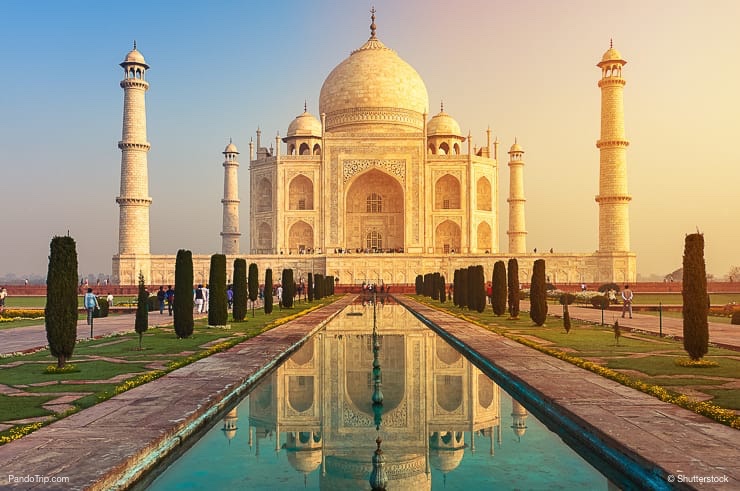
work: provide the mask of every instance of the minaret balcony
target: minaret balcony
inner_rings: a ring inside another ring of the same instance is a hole
[[[630,202],[632,199],[632,197],[628,195],[622,195],[608,196],[597,195],[594,200],[599,203],[606,203],[617,204],[621,203],[625,204]]]
[[[148,151],[151,146],[149,142],[140,143],[142,142],[118,141],[118,148],[122,150],[131,150]]]
[[[152,203],[152,199],[150,198],[120,197],[117,197],[115,202],[121,205],[149,205]]]
[[[597,140],[596,144],[597,148],[621,147],[625,147],[629,146],[629,141],[625,140],[617,139],[611,140]]]

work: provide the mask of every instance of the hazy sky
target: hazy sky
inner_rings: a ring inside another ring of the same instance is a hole
[[[5,69],[0,84],[0,275],[46,273],[50,238],[69,232],[77,241],[81,274],[111,272],[111,258],[117,251],[120,150],[123,95],[121,62],[135,39],[149,66],[147,100],[152,254],[173,254],[182,247],[197,253],[220,252],[223,187],[223,150],[231,137],[240,150],[241,250],[248,251],[248,143],[259,125],[268,144],[307,106],[317,116],[319,91],[326,75],[369,37],[369,9],[377,8],[377,36],[417,70],[427,85],[431,115],[438,113],[440,101],[477,145],[483,144],[488,125],[500,141],[501,251],[507,250],[508,149],[516,136],[524,149],[527,241],[529,249],[590,252],[597,248],[598,151],[600,99],[598,64],[611,39],[628,63],[623,71],[626,127],[632,245],[640,274],[665,274],[681,266],[684,235],[699,230],[705,233],[707,270],[719,276],[740,263],[740,160],[737,149],[740,108],[740,3],[736,0],[696,0],[440,1],[146,1],[106,2],[7,0],[0,2],[0,39]]]

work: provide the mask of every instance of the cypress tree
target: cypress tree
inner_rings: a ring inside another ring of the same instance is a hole
[[[415,281],[415,289],[416,295],[421,295],[423,291],[423,276],[421,275],[417,275]]]
[[[575,295],[568,293],[564,293],[560,295],[559,300],[560,304],[563,306],[563,320],[564,326],[566,333],[569,333],[571,326],[571,320],[569,312],[569,305],[575,301]]]
[[[315,296],[314,293],[314,276],[312,272],[308,272],[308,279],[307,292],[308,300],[309,302],[313,302]]]
[[[475,310],[480,313],[484,312],[486,304],[486,297],[485,274],[484,269],[482,265],[474,266],[474,281],[472,285],[473,290],[475,293]]]
[[[465,267],[460,269],[459,286],[459,304],[460,308],[468,308],[468,299],[467,295],[468,291],[468,280],[469,268]]]
[[[509,314],[511,319],[518,319],[520,310],[519,306],[520,300],[520,295],[518,266],[518,262],[516,258],[511,258],[508,262],[508,294]]]
[[[446,282],[445,277],[440,275],[439,286],[439,299],[441,303],[445,303],[447,299],[446,296]]]
[[[452,304],[456,307],[460,307],[460,295],[458,291],[460,287],[460,269],[456,269],[454,273],[452,273]]]
[[[74,350],[77,334],[78,305],[77,290],[78,261],[75,240],[69,236],[57,237],[53,238],[50,244],[50,252],[47,277],[47,294],[45,310],[45,324],[47,338],[51,355],[57,358],[57,368],[64,368],[67,360],[71,358]]]
[[[223,254],[214,254],[211,256],[209,278],[209,291],[208,324],[211,326],[226,326],[228,319],[228,309],[226,289],[226,256]]]
[[[530,317],[536,326],[542,326],[545,322],[548,309],[546,297],[546,284],[545,259],[539,259],[534,262],[530,293]]]
[[[314,275],[315,288],[314,293],[314,298],[317,300],[321,300],[323,297],[323,290],[324,286],[323,275],[319,273]]]
[[[272,269],[267,267],[265,274],[264,295],[264,310],[266,314],[271,314],[273,310],[273,290]]]
[[[327,296],[332,296],[334,293],[334,287],[335,283],[334,279],[335,277],[331,275],[330,275],[326,277],[326,288]]]
[[[233,307],[232,314],[234,321],[243,321],[246,316],[247,301],[248,295],[247,272],[247,267],[246,260],[241,258],[234,259],[233,272]]]
[[[248,291],[249,299],[252,305],[252,312],[254,318],[254,305],[258,297],[259,293],[259,289],[258,268],[255,263],[250,263],[248,273]]]
[[[440,277],[441,277],[439,272],[436,272],[432,274],[431,297],[434,300],[439,300],[439,292],[440,288],[439,285],[440,281]]]
[[[138,286],[137,307],[135,319],[135,330],[139,336],[139,350],[142,350],[142,342],[143,334],[148,328],[148,304],[149,294],[146,289],[143,273],[140,270],[138,277]]]
[[[291,269],[284,269],[282,273],[283,299],[283,306],[286,308],[293,308],[293,303],[295,291],[295,286],[293,270]]]
[[[191,251],[182,249],[178,251],[176,258],[175,279],[175,301],[173,310],[174,322],[174,328],[178,338],[189,338],[193,333],[194,324],[193,311],[193,289],[194,281],[192,257]]]
[[[704,254],[704,239],[703,234],[695,233],[686,236],[683,260],[683,283],[682,287],[683,307],[683,324],[684,348],[687,352],[691,360],[700,360],[708,351],[708,343],[709,337],[707,317],[708,313],[707,287]]]
[[[506,267],[504,261],[500,260],[495,262],[492,277],[492,297],[491,301],[493,310],[495,315],[500,316],[506,312],[507,296],[507,286]]]

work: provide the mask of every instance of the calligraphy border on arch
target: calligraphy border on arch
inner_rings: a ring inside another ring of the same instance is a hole
[[[402,159],[345,159],[343,162],[343,182],[346,183],[355,175],[372,167],[378,167],[399,178],[405,184],[406,170],[406,160]]]

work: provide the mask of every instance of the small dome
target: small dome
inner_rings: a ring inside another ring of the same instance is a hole
[[[288,461],[292,468],[303,473],[311,473],[321,465],[322,459],[322,450],[319,448],[315,449],[303,449],[295,451],[289,451],[287,454]]]
[[[518,143],[515,139],[515,141],[514,143],[511,147],[509,151],[509,153],[516,153],[514,152],[522,153],[524,152],[522,148]]]
[[[444,473],[448,473],[456,469],[462,461],[464,456],[464,448],[458,448],[456,449],[434,449],[430,450],[430,464],[436,469]]]
[[[148,68],[148,67],[142,54],[137,50],[135,44],[134,47],[126,56],[123,63],[133,63],[143,65]]]
[[[306,111],[304,113],[296,117],[289,125],[287,133],[287,137],[302,136],[308,136],[321,137],[322,133],[322,129],[321,124],[318,119]]]
[[[614,48],[610,47],[604,54],[602,57],[602,61],[615,61],[622,60],[621,54]]]
[[[454,118],[453,118],[442,109],[438,114],[431,118],[427,126],[427,136],[454,136],[461,137],[461,130],[459,125]]]
[[[234,153],[238,154],[239,153],[236,146],[230,141],[230,142],[226,147],[223,153],[225,154],[228,153]]]

